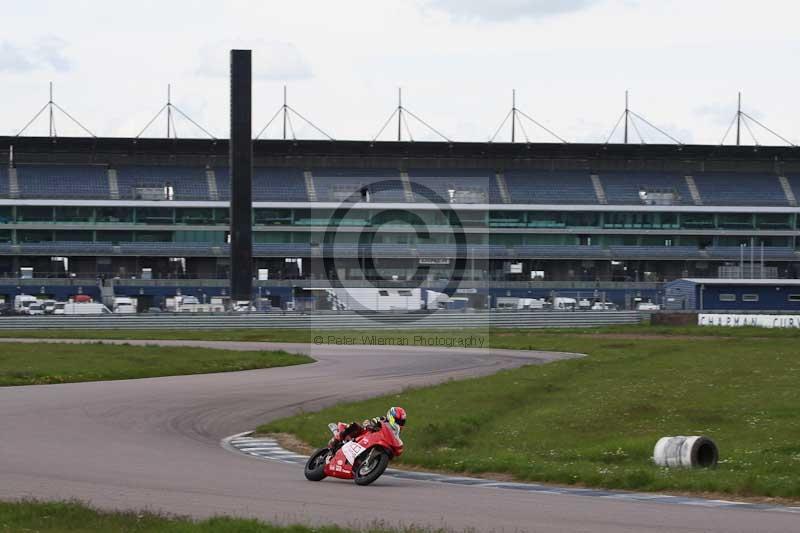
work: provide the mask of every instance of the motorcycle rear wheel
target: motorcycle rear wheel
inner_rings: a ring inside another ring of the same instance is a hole
[[[327,477],[325,473],[326,459],[330,452],[329,448],[322,448],[314,452],[309,458],[305,466],[304,473],[307,480],[312,481],[320,481]]]
[[[368,465],[363,462],[369,457],[369,453],[365,453],[363,458],[356,459],[353,469],[354,480],[357,485],[364,486],[369,485],[380,477],[386,469],[389,463],[390,458],[387,452],[382,451],[373,453]]]

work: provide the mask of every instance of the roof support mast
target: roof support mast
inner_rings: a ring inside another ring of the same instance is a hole
[[[402,140],[402,113],[403,109],[402,104],[402,88],[399,87],[398,90],[398,121],[397,140],[400,141]]]
[[[409,142],[414,140],[409,123],[408,119],[405,115],[410,116],[429,130],[442,139],[447,142],[453,142],[439,131],[423,120],[409,109],[404,107],[402,101],[402,88],[398,88],[398,104],[383,124],[377,134],[373,137],[372,142],[375,142],[381,135],[393,122],[395,115],[397,115],[397,132],[396,141],[402,141],[402,135],[403,127],[405,127]]]
[[[49,100],[26,124],[15,136],[22,136],[33,123],[47,110],[48,112],[48,131],[51,138],[57,137],[57,131],[55,121],[55,110],[59,111],[71,121],[85,132],[92,137],[96,137],[93,133],[71,115],[67,111],[54,101],[54,95],[52,80],[49,84]]]
[[[171,101],[171,84],[167,85],[167,98],[166,102],[144,127],[134,138],[139,139],[162,114],[165,113],[166,119],[166,139],[172,138],[177,139],[177,129],[175,123],[175,116],[179,115],[205,134],[212,139],[216,139],[216,137],[196,122]]]
[[[526,131],[524,123],[520,118],[524,118],[546,133],[563,143],[567,144],[567,141],[523,111],[516,107],[516,90],[512,88],[512,106],[494,133],[489,140],[490,143],[494,142],[500,133],[504,128],[510,117],[511,120],[511,143],[516,143],[516,128],[519,126],[527,144],[531,142]],[[517,120],[519,114],[520,120]]]
[[[284,84],[283,91],[283,136],[283,140],[286,140],[287,126],[287,116],[288,112],[287,95],[287,88]]]
[[[671,135],[662,129],[656,126],[641,115],[630,108],[629,101],[629,91],[625,90],[625,107],[623,111],[619,116],[611,132],[607,138],[605,144],[609,143],[622,122],[624,121],[623,130],[623,143],[628,145],[630,127],[632,127],[641,144],[647,144],[640,130],[637,121],[641,122],[678,145],[684,145],[681,141]]]
[[[738,96],[737,119],[736,143],[737,147],[740,145],[741,119],[742,115],[741,98],[741,91],[739,91]]]
[[[515,141],[516,115],[517,111],[516,106],[516,90],[512,88],[512,105],[511,128],[511,142],[514,143]]]
[[[625,112],[624,133],[624,143],[628,145],[628,136],[629,116],[630,112],[629,105],[629,92],[627,89],[625,92],[625,109],[624,114]]]
[[[753,130],[752,124],[756,125],[774,137],[793,147],[799,146],[770,128],[742,109],[742,94],[740,90],[738,96],[736,112],[724,134],[719,144],[724,145],[727,138],[733,129],[735,124],[736,130],[735,146],[741,146],[741,135],[743,126],[751,138],[755,146],[761,146]]]
[[[53,85],[52,80],[49,84],[49,99],[48,103],[49,113],[49,136],[54,137],[56,132],[54,119],[53,106]]]
[[[168,84],[167,91],[167,102],[166,106],[167,116],[166,124],[167,128],[166,137],[168,140],[171,136],[172,105],[171,102],[171,84]]]
[[[287,86],[283,85],[283,103],[274,113],[269,120],[263,127],[255,137],[254,140],[258,140],[267,131],[274,121],[282,115],[282,139],[287,140],[287,134],[290,132],[293,140],[297,138],[290,113],[304,122],[329,140],[335,140],[331,136],[314,124],[292,107],[288,105],[288,95]]]

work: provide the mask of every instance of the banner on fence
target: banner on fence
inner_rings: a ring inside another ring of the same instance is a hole
[[[698,314],[698,325],[703,326],[744,327],[748,326],[770,328],[796,328],[800,329],[800,315],[773,315],[751,314]]]

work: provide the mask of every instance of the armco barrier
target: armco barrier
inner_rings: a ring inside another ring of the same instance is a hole
[[[493,328],[549,328],[582,327],[641,323],[643,315],[634,311],[544,312],[497,312],[433,313],[424,315],[390,314],[361,315],[353,313],[307,314],[284,314],[274,313],[239,315],[162,314],[150,315],[55,316],[0,317],[0,329],[208,329],[231,328],[304,328],[314,330],[367,329],[436,329]]]

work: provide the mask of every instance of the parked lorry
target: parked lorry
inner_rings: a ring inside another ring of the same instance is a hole
[[[575,298],[563,297],[554,297],[553,300],[553,309],[558,310],[575,310],[577,305],[577,301]]]
[[[39,302],[37,298],[33,296],[24,294],[20,294],[15,296],[14,301],[14,308],[17,313],[24,314],[28,314],[28,310],[31,304]]]
[[[233,312],[240,313],[244,313],[255,312],[257,309],[253,306],[249,300],[238,300],[232,302],[231,309]]]
[[[115,297],[113,300],[113,304],[112,309],[114,314],[135,314],[137,311],[137,299],[128,297]]]
[[[591,310],[598,311],[612,311],[617,310],[617,305],[612,302],[607,302],[597,301],[592,305]]]
[[[111,314],[111,310],[103,304],[99,303],[82,303],[73,301],[65,303],[63,311],[63,315],[94,315]]]
[[[200,303],[196,297],[192,296],[187,296],[177,295],[166,299],[165,303],[166,311],[170,312],[187,313],[198,313],[225,312],[225,307],[222,298],[212,298],[210,303],[206,304]]]

